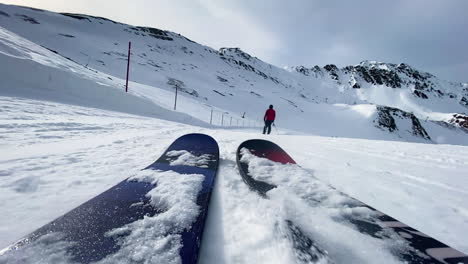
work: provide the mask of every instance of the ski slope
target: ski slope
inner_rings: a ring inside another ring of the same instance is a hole
[[[275,201],[284,201],[283,206],[264,199],[248,189],[238,173],[235,161],[235,152],[239,143],[252,138],[265,138],[278,143],[309,173],[344,192],[464,252],[468,252],[466,236],[462,235],[468,233],[468,193],[464,187],[468,185],[468,148],[463,146],[440,145],[353,139],[297,135],[286,135],[280,130],[269,136],[260,135],[259,129],[215,129],[198,127],[152,118],[97,109],[43,101],[1,96],[0,100],[2,109],[1,130],[2,139],[0,162],[2,213],[0,217],[0,247],[4,247],[128,177],[134,175],[157,158],[174,139],[185,133],[200,132],[213,136],[219,142],[221,162],[210,207],[201,254],[201,263],[275,263],[288,263],[287,247],[275,231],[274,223],[286,213],[296,212],[311,233],[320,236],[322,227],[328,232],[324,240],[328,250],[341,261],[357,254],[364,262],[383,256],[387,263],[398,263],[383,250],[386,246],[370,241],[356,246],[355,237],[342,232],[329,233],[330,227],[319,218],[315,219],[299,205],[290,207],[291,194],[280,194]],[[290,183],[300,185],[305,176],[297,177],[291,175]],[[337,253],[334,247],[347,250]]]
[[[404,64],[395,64],[364,61],[359,64],[339,69],[332,64],[309,69],[302,66],[285,69],[277,67],[248,54],[237,48],[222,48],[218,50],[199,44],[176,33],[157,29],[128,25],[102,18],[75,14],[63,14],[40,10],[0,4],[0,55],[11,56],[1,58],[9,67],[0,70],[1,76],[9,76],[4,88],[9,95],[44,99],[90,106],[154,116],[158,112],[174,108],[174,83],[180,83],[178,113],[189,114],[183,118],[193,118],[220,125],[224,115],[224,121],[233,124],[261,122],[264,109],[270,104],[274,104],[278,116],[277,125],[306,134],[400,141],[468,145],[467,132],[450,123],[454,113],[467,114],[468,84],[445,81]],[[412,122],[408,117],[394,116],[398,129],[390,131],[379,124],[380,113],[376,105],[392,107],[414,114],[431,138],[423,138],[412,133]],[[129,93],[138,98],[139,104],[130,104],[128,97],[121,93],[125,85],[128,45],[132,41]],[[373,79],[386,79],[393,75],[392,83],[380,84]],[[22,82],[25,86],[20,88],[8,83]],[[415,90],[424,95],[427,100],[415,95]],[[81,88],[61,90],[61,86]],[[390,85],[394,82],[402,84],[396,88]],[[29,73],[27,79],[22,78],[25,72]],[[99,100],[110,96],[113,100]],[[364,69],[362,74],[357,73],[357,69]],[[365,74],[374,76],[365,80]],[[361,88],[355,89],[353,84],[358,84]],[[165,112],[164,118],[172,114]]]

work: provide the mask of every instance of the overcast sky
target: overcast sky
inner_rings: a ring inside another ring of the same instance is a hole
[[[468,82],[468,0],[270,0],[22,0],[0,0],[1,3],[30,6],[55,11],[81,13],[105,17],[121,22],[136,25],[149,26],[177,32],[197,42],[217,49],[221,47],[239,47],[250,54],[279,67],[297,65],[311,67],[315,65],[323,66],[332,63],[340,67],[357,64],[363,60],[373,60],[396,63],[404,62],[449,80]]]

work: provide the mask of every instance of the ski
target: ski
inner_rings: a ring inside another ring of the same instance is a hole
[[[291,163],[295,163],[291,157],[277,145],[265,140],[249,140],[242,143],[237,149],[236,160],[240,174],[243,180],[251,189],[255,191],[264,198],[268,199],[267,192],[277,187],[270,183],[256,179],[249,174],[249,168],[248,164],[242,161],[243,154],[242,150],[247,149],[259,157],[263,157],[276,162],[284,164]],[[284,223],[280,223],[277,225],[282,225],[286,231],[286,237],[290,242],[298,263],[325,263],[332,264],[334,263],[330,258],[327,251],[322,248],[309,237],[297,226],[290,219],[285,219]]]
[[[188,134],[177,138],[157,160],[134,176],[130,177],[46,225],[38,229],[12,245],[0,251],[0,263],[134,263],[166,263],[171,262],[196,263],[203,233],[210,198],[219,162],[219,149],[217,143],[212,137],[202,134]]]
[[[364,214],[344,214],[339,217],[335,217],[334,221],[350,225],[360,232],[378,239],[384,239],[402,242],[397,244],[406,246],[400,248],[396,247],[391,250],[391,253],[400,260],[407,263],[468,263],[468,256],[429,236],[361,202],[342,193],[330,186],[310,175],[310,178],[315,182],[317,193],[299,192],[298,196],[305,201],[310,206],[319,206],[323,203],[327,196],[336,195],[344,199],[339,206],[345,207],[351,209],[363,209],[371,212]],[[256,172],[261,171],[262,162],[258,162],[254,164],[250,164],[250,160],[254,158],[258,158],[267,160],[281,166],[290,166],[297,163],[282,149],[274,143],[266,140],[255,139],[243,142],[237,149],[237,164],[243,181],[253,190],[263,197],[268,197],[268,192],[273,189],[277,188],[278,184],[265,176],[256,175]],[[301,248],[308,248],[309,242],[301,244]],[[299,244],[295,240],[294,245]],[[271,166],[271,163],[264,166]],[[256,168],[249,168],[249,165]],[[289,177],[294,177],[294,175],[289,175]]]

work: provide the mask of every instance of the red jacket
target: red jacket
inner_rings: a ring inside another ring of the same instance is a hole
[[[264,119],[264,120],[269,121],[274,121],[275,119],[275,111],[272,109],[268,109],[265,114]]]

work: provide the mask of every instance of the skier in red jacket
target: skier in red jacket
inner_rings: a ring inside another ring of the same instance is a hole
[[[273,110],[273,105],[271,105],[270,104],[269,109],[267,109],[265,114],[264,117],[265,127],[264,125],[263,133],[264,135],[267,131],[267,134],[270,134],[271,130],[271,125],[274,123],[276,114],[274,108]]]

